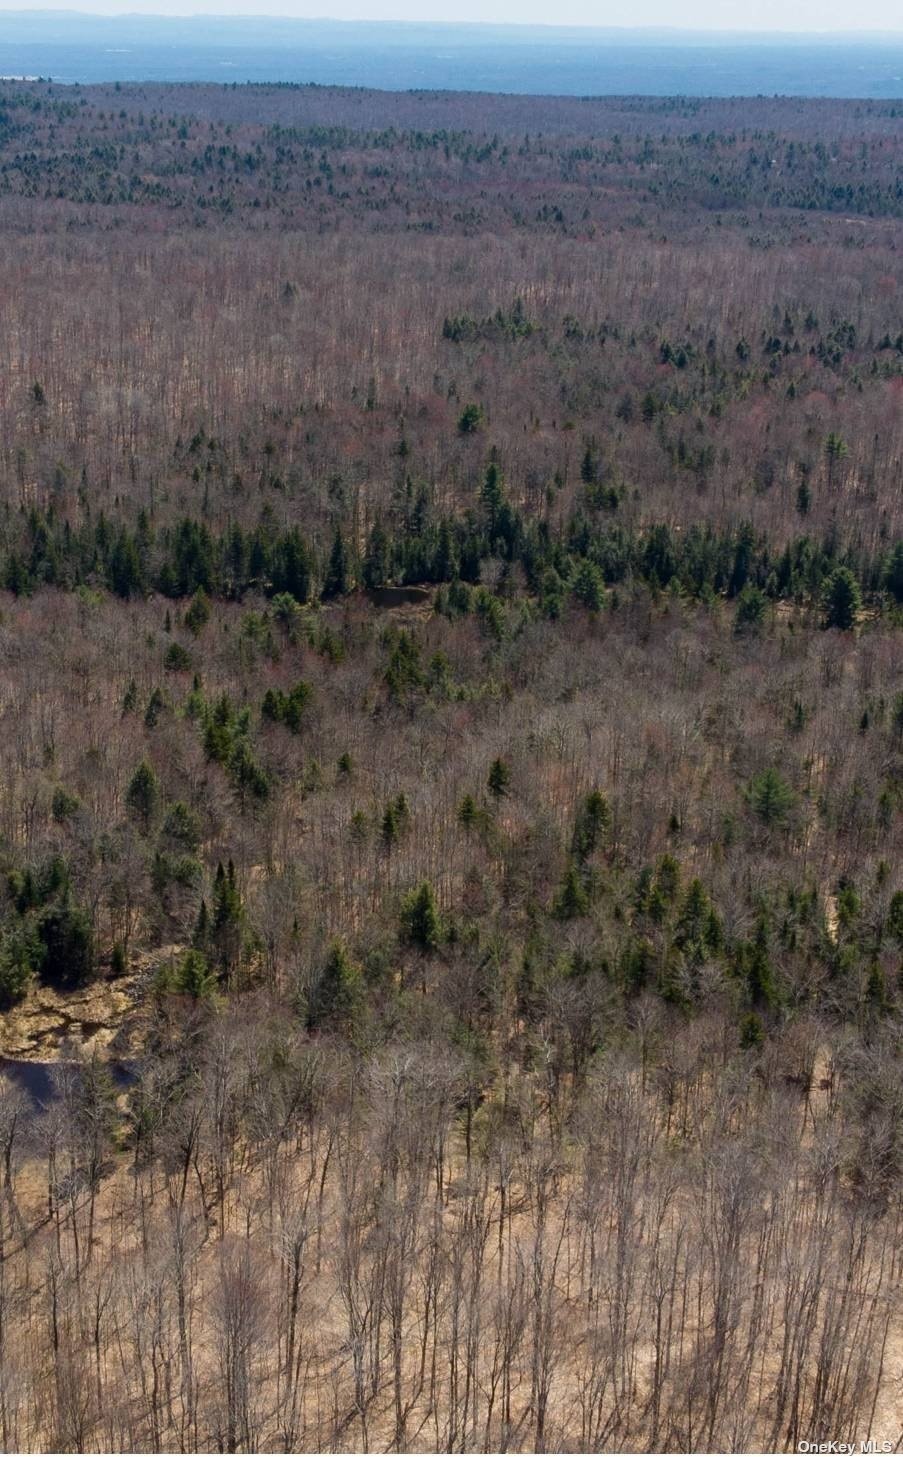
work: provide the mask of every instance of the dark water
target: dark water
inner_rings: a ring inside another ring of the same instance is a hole
[[[53,1064],[0,1058],[0,1073],[6,1076],[15,1089],[26,1094],[33,1105],[37,1107],[49,1104],[59,1095],[52,1074]]]
[[[393,608],[408,605],[426,605],[432,600],[433,594],[430,589],[417,586],[389,586],[370,589],[366,594],[370,602],[380,608]]]
[[[883,39],[818,40],[770,37],[762,39],[686,35],[461,25],[411,25],[224,19],[101,18],[0,13],[0,74],[50,77],[64,83],[117,81],[310,82],[399,90],[442,89],[560,95],[671,95],[722,96],[782,95],[903,99],[903,34]]]
[[[26,1095],[28,1102],[35,1111],[55,1101],[60,1096],[57,1078],[66,1066],[58,1062],[40,1062],[0,1057],[0,1073],[6,1077],[15,1089]],[[134,1066],[127,1062],[116,1060],[109,1063],[109,1072],[114,1085],[119,1091],[134,1083],[136,1073]]]

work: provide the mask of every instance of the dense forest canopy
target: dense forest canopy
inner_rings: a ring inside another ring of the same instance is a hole
[[[0,81],[0,995],[1,999],[0,1442],[72,1450],[756,1450],[840,1432],[897,1441],[900,1358],[903,622],[903,102],[526,98],[278,87],[76,86]]]

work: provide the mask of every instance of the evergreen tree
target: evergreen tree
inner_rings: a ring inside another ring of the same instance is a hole
[[[182,957],[176,969],[173,985],[174,990],[195,1000],[208,1000],[214,996],[216,988],[216,977],[209,967],[206,957],[197,949],[189,948]]]
[[[476,403],[467,403],[458,421],[458,431],[463,435],[471,435],[481,430],[485,421],[485,416],[482,407]]]
[[[574,580],[573,591],[575,596],[587,610],[594,613],[599,612],[604,604],[604,581],[599,568],[592,562],[586,559],[581,562]]]
[[[487,781],[489,790],[497,799],[507,795],[512,779],[511,769],[503,759],[497,757],[490,767]]]
[[[402,905],[401,924],[403,938],[424,953],[437,950],[443,939],[443,929],[434,891],[429,882],[425,881],[406,898]]]
[[[825,590],[825,627],[843,630],[851,630],[855,625],[862,605],[860,588],[853,573],[847,567],[837,567],[829,578]]]
[[[143,759],[136,769],[131,779],[126,792],[126,804],[131,814],[136,820],[145,836],[149,834],[160,804],[160,786],[156,773],[147,759]]]
[[[604,796],[598,789],[594,789],[585,799],[577,815],[572,840],[572,852],[578,862],[582,864],[597,851],[611,822],[610,806]]]
[[[431,575],[432,581],[442,583],[451,582],[456,577],[458,569],[457,554],[451,526],[446,518],[440,523],[437,545],[433,560]]]
[[[769,767],[756,775],[750,783],[747,792],[748,800],[754,812],[768,829],[784,828],[795,803],[795,793],[774,767]]]
[[[763,592],[753,584],[747,583],[737,597],[737,606],[734,621],[734,630],[737,635],[758,633],[764,621],[767,601]]]
[[[194,853],[199,847],[201,840],[201,830],[197,815],[185,802],[178,800],[171,804],[164,819],[161,832],[162,842],[170,848],[188,853]]]
[[[586,915],[589,908],[589,896],[576,863],[572,859],[569,863],[552,908],[552,913],[558,920],[569,920]]]
[[[385,808],[381,824],[381,836],[386,849],[391,849],[408,827],[410,819],[410,811],[405,794],[401,793],[394,799],[389,801]]]
[[[505,499],[501,469],[495,461],[491,461],[486,470],[481,490],[481,500],[485,513],[490,536],[494,535]]]
[[[326,570],[321,596],[324,601],[345,595],[351,590],[351,570],[348,550],[341,530],[337,526]]]
[[[829,486],[833,485],[838,464],[848,455],[848,446],[841,436],[835,432],[831,432],[825,442],[825,453],[827,461]]]
[[[600,466],[598,453],[593,443],[589,442],[586,447],[581,463],[580,472],[581,481],[588,486],[594,485],[599,481]]]
[[[365,587],[372,589],[382,586],[390,579],[390,540],[381,523],[376,522],[371,530],[366,553],[362,567],[362,579]]]
[[[274,595],[287,594],[298,603],[303,604],[309,601],[311,588],[311,561],[309,549],[298,528],[292,528],[279,539],[274,553],[271,580],[271,590]]]
[[[220,975],[227,980],[233,980],[238,969],[242,948],[244,921],[244,910],[240,893],[236,884],[234,865],[230,859],[226,870],[219,861],[214,881],[209,930],[202,940],[196,930],[196,948],[204,950],[204,941],[209,936],[209,944]]]
[[[124,529],[120,532],[110,557],[108,574],[110,586],[114,593],[121,598],[128,599],[142,591],[143,583],[142,564],[135,541]]]
[[[337,941],[330,947],[326,962],[310,998],[308,1022],[312,1029],[327,1027],[347,1027],[354,1022],[362,1004],[362,983],[359,969],[355,966],[341,942]]]
[[[198,636],[210,618],[211,612],[210,601],[205,591],[199,587],[195,593],[184,615],[184,624],[193,635]]]
[[[898,541],[894,547],[885,570],[884,580],[885,586],[897,604],[903,604],[903,541]]]
[[[82,985],[93,976],[95,968],[94,936],[91,920],[86,910],[73,904],[66,893],[60,901],[46,908],[38,917],[36,928],[41,947],[39,972],[41,979],[55,986],[73,987]]]

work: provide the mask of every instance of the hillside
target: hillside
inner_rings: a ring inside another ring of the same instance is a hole
[[[0,1443],[6,1450],[782,1450],[835,1435],[896,1441],[903,1426],[900,1305],[903,626],[903,103],[498,97],[303,87],[63,86],[0,81],[0,1115]]]

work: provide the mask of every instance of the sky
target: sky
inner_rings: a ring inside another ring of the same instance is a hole
[[[660,27],[745,32],[844,33],[870,31],[903,32],[903,0],[805,0],[631,0],[628,6],[621,0],[485,0],[256,0],[118,0],[51,0],[0,0],[0,42],[3,38],[2,11],[89,11],[94,14],[194,15],[291,16],[304,19],[483,22],[618,27]]]

